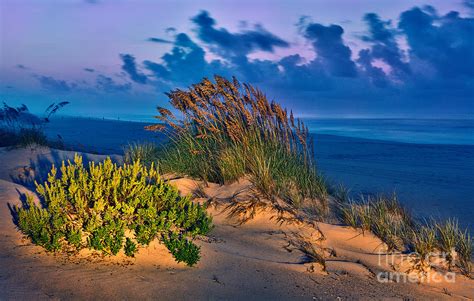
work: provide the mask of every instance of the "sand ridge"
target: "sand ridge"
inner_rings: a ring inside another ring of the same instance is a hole
[[[379,266],[377,250],[384,247],[377,238],[367,233],[363,235],[352,229],[343,226],[320,223],[316,226],[300,222],[279,224],[275,220],[273,210],[261,209],[253,219],[240,226],[223,211],[221,206],[210,206],[209,211],[213,216],[215,227],[208,237],[199,238],[196,242],[201,248],[202,258],[196,267],[190,268],[175,262],[165,247],[155,241],[147,248],[142,248],[134,259],[130,259],[121,254],[116,257],[100,257],[85,249],[78,256],[56,255],[47,253],[40,247],[32,245],[14,226],[9,206],[19,204],[19,194],[34,190],[31,179],[44,176],[52,163],[58,164],[61,160],[73,158],[74,152],[58,151],[45,148],[32,148],[11,150],[0,147],[0,295],[0,299],[94,299],[103,298],[138,299],[297,299],[404,299],[408,298],[433,299],[466,299],[473,296],[474,288],[473,281],[459,276],[455,284],[430,285],[422,284],[379,283],[374,276],[378,271],[392,269],[389,265]],[[308,263],[304,254],[289,243],[297,238],[304,238],[327,250],[327,272],[317,264]],[[226,198],[246,189],[249,183],[242,181],[231,185],[221,186],[213,184],[203,188],[208,197]],[[203,183],[187,179],[178,179],[172,181],[184,195],[192,192]],[[85,154],[85,160],[102,160],[104,156]],[[120,161],[120,157],[115,156],[114,160]]]

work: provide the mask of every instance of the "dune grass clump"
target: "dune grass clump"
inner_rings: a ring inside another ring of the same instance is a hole
[[[463,232],[460,230],[456,247],[456,251],[459,257],[458,260],[458,264],[463,274],[470,277],[472,272],[472,256],[473,252],[474,240],[470,234],[467,230]]]
[[[136,161],[139,161],[145,165],[145,166],[150,167],[152,163],[156,164],[156,162],[159,157],[159,148],[155,144],[151,143],[132,143],[124,148],[124,162],[128,163],[132,163]]]
[[[206,181],[224,184],[233,182],[246,175],[261,195],[270,200],[278,199],[296,207],[300,206],[304,200],[317,200],[325,207],[326,188],[324,182],[317,172],[314,160],[313,143],[307,127],[275,102],[269,102],[263,93],[250,85],[240,83],[234,78],[232,82],[216,75],[215,82],[205,79],[186,90],[177,89],[167,94],[173,107],[179,111],[182,116],[178,119],[168,109],[158,107],[159,116],[155,116],[163,123],[149,126],[149,130],[162,130],[171,139],[160,155],[159,163],[164,172],[170,172],[193,177]]]
[[[417,253],[423,264],[427,260],[429,260],[429,255],[434,254],[438,246],[436,236],[436,229],[429,225],[423,225],[412,231],[412,235],[411,240],[413,248],[413,251]]]
[[[346,203],[344,203],[339,209],[340,213],[340,218],[343,223],[355,229],[360,227],[358,226],[362,223],[360,223],[359,212],[359,205],[354,202],[351,200]]]
[[[26,147],[34,145],[47,146],[49,146],[49,142],[46,136],[42,130],[35,128],[24,128],[20,129],[17,135],[17,142],[16,144],[21,147]]]
[[[386,244],[390,251],[403,251],[414,252],[420,260],[421,266],[425,266],[430,257],[437,254],[445,259],[450,267],[455,263],[464,275],[470,276],[472,269],[473,240],[468,231],[460,229],[455,219],[449,219],[443,222],[438,222],[433,220],[422,223],[413,218],[409,212],[399,203],[395,195],[391,197],[382,196],[363,198],[358,202],[351,200],[348,196],[340,197],[336,194],[339,219],[345,224],[354,228],[364,231],[370,231]]]
[[[189,197],[179,197],[178,190],[162,180],[153,164],[148,168],[138,161],[120,166],[113,163],[110,158],[98,164],[92,162],[85,168],[81,157],[76,154],[74,162],[63,162],[60,172],[53,166],[46,182],[42,184],[37,184],[37,191],[43,202],[42,206],[35,205],[30,195],[22,207],[16,209],[18,226],[34,243],[42,246],[50,251],[73,250],[88,248],[100,251],[113,256],[123,249],[126,255],[133,256],[139,245],[145,246],[157,238],[162,240],[178,261],[182,261],[191,266],[199,260],[199,247],[188,240],[196,235],[206,234],[211,229],[211,218],[207,215],[204,207],[191,201]]]
[[[59,135],[57,141],[49,140],[44,133],[44,124],[49,122],[50,118],[70,102],[64,101],[65,102],[53,103],[45,110],[43,118],[31,113],[26,105],[22,105],[18,107],[14,107],[10,106],[4,102],[2,107],[0,109],[0,146],[11,146],[26,147],[34,145],[47,146],[62,148],[64,147],[62,140]]]
[[[446,256],[446,258],[451,265],[457,257],[457,263],[465,275],[469,275],[472,271],[472,255],[474,242],[469,232],[466,230],[461,230],[456,219],[449,219],[444,222],[438,222],[434,224],[437,231],[437,237],[440,249]]]
[[[371,231],[389,246],[389,249],[402,249],[409,239],[408,236],[411,229],[415,226],[415,222],[411,215],[400,203],[395,194],[390,197],[378,197],[371,201],[372,207],[372,220]]]
[[[454,219],[449,219],[442,223],[440,222],[434,224],[437,230],[438,239],[440,248],[447,256],[448,261],[450,262],[454,259],[454,255],[460,231],[457,221]]]
[[[398,250],[403,249],[404,245],[407,240],[408,234],[414,222],[406,209],[400,204],[395,195],[390,197],[382,196],[362,198],[362,200],[358,202],[350,200],[339,204],[339,215],[341,220],[346,224],[354,228],[361,229],[363,232],[370,231],[384,242],[390,250]]]

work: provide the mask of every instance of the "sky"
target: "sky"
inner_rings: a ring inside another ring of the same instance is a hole
[[[268,98],[279,102],[302,117],[445,118],[474,118],[474,0],[403,0],[399,1],[369,0],[354,1],[344,0],[245,0],[163,1],[141,0],[0,0],[0,100],[12,105],[26,104],[33,111],[39,112],[52,102],[71,101],[64,113],[71,115],[102,117],[152,116],[157,105],[167,106],[166,92],[178,88],[185,88],[215,74],[229,77],[235,76],[242,82],[250,83],[264,91]]]

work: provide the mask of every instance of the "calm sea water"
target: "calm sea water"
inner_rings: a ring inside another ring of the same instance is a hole
[[[429,217],[441,218],[456,217],[462,226],[469,228],[474,234],[474,120],[424,120],[402,119],[326,119],[314,120],[305,120],[316,139],[315,145],[316,159],[319,169],[331,183],[344,185],[352,191],[352,195],[390,193],[395,192],[402,203],[413,210],[414,214],[424,218]]]
[[[321,118],[303,118],[303,120],[311,132],[317,134],[325,134],[348,137],[371,139],[410,143],[435,144],[445,144],[474,145],[474,119],[370,119],[354,118],[333,119]],[[139,122],[152,123],[157,121],[150,115],[123,115],[120,117],[111,117],[110,120],[123,120]]]
[[[457,217],[462,225],[469,228],[474,234],[474,120],[423,120],[401,119],[304,119],[315,138],[315,155],[319,170],[331,184],[341,183],[351,190],[354,196],[361,194],[397,193],[401,201],[418,215],[425,217],[431,216],[443,218]],[[53,138],[60,134],[66,143],[74,146],[74,149],[109,154],[120,154],[127,143],[145,141],[161,142],[164,138],[143,130],[144,125],[154,121],[147,116],[129,116],[128,118],[122,117],[121,121],[77,118],[56,118],[47,126],[47,134]],[[123,120],[137,120],[143,122],[132,122]]]
[[[371,139],[411,143],[436,144],[474,145],[474,119],[468,120],[457,120],[447,119],[443,120],[427,119],[304,119],[309,128],[310,132],[322,134],[327,134],[340,136]]]

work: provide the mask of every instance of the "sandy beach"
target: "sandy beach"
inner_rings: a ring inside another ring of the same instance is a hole
[[[376,274],[385,271],[393,271],[393,267],[385,263],[379,263],[380,253],[384,254],[384,244],[369,233],[363,234],[347,227],[322,223],[315,225],[305,223],[277,224],[273,218],[275,214],[270,210],[259,211],[256,217],[244,225],[237,226],[235,220],[229,219],[220,206],[209,208],[209,213],[213,216],[215,228],[208,237],[196,240],[202,251],[202,259],[196,267],[189,268],[175,262],[167,250],[161,245],[154,243],[147,248],[141,249],[135,258],[130,259],[121,253],[116,257],[100,257],[86,250],[73,258],[66,255],[47,253],[40,247],[34,245],[19,232],[13,223],[9,206],[20,204],[19,193],[30,192],[32,179],[39,179],[52,163],[73,157],[74,152],[35,147],[24,149],[0,149],[1,166],[0,171],[0,250],[1,258],[0,290],[4,299],[163,299],[167,300],[176,299],[188,300],[201,299],[299,299],[303,300],[324,299],[425,299],[470,299],[474,290],[474,282],[458,274],[455,283],[379,283]],[[303,237],[315,243],[320,243],[333,253],[326,261],[328,271],[324,271],[317,263],[306,263],[303,252],[290,247],[295,237]],[[207,195],[217,198],[225,198],[249,184],[243,180],[232,185],[222,186],[211,184],[205,190]],[[171,182],[184,194],[190,194],[199,183],[188,179],[179,179]],[[105,156],[84,154],[87,160],[102,160]],[[122,159],[115,155],[114,160]]]

